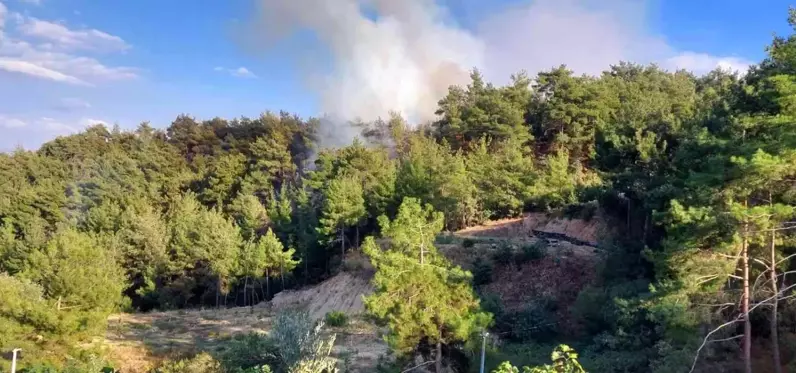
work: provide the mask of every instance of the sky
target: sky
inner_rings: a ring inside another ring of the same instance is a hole
[[[145,121],[165,129],[177,115],[186,113],[200,119],[254,117],[267,110],[285,110],[305,117],[324,115],[339,121],[356,118],[370,120],[396,110],[412,121],[432,120],[435,103],[451,84],[466,84],[470,69],[479,68],[489,80],[502,83],[521,69],[532,74],[564,63],[578,73],[596,74],[621,60],[656,64],[668,70],[682,68],[701,74],[718,67],[742,71],[765,57],[765,48],[775,34],[786,35],[791,31],[786,21],[789,2],[782,0],[748,1],[736,0],[389,0],[148,0],[126,1],[75,0],[0,0],[0,152],[22,147],[32,150],[56,136],[70,134],[97,123],[131,129]]]

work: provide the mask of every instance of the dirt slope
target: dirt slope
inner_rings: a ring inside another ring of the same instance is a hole
[[[329,311],[341,311],[351,315],[356,315],[364,312],[363,297],[372,293],[373,289],[369,282],[370,278],[345,272],[341,273],[317,285],[305,289],[284,291],[277,294],[270,303],[273,310],[280,310],[301,307],[306,308],[314,319],[322,319]]]
[[[596,246],[601,238],[609,233],[604,221],[598,215],[590,220],[576,219],[561,217],[555,217],[548,214],[538,213],[529,213],[520,218],[495,220],[480,226],[468,228],[455,233],[460,236],[493,237],[516,239],[535,236],[538,232],[562,235],[591,245]]]

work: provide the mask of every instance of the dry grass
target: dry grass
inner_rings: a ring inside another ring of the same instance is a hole
[[[162,360],[191,356],[203,351],[211,352],[222,346],[225,341],[235,335],[253,332],[266,333],[270,329],[273,312],[267,304],[258,306],[225,309],[185,310],[136,314],[119,314],[109,317],[109,326],[104,345],[108,348],[108,355],[124,373],[144,373],[159,365]],[[333,353],[338,359],[350,354],[353,362],[352,371],[371,372],[380,356],[387,353],[388,349],[376,327],[357,315],[352,315],[349,325],[342,328],[331,328],[328,332],[338,334]]]

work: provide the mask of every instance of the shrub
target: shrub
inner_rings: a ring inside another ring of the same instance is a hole
[[[546,254],[547,241],[543,240],[539,240],[532,244],[528,244],[522,247],[521,262],[533,262],[542,259]]]
[[[479,257],[473,264],[473,268],[472,272],[473,276],[473,284],[476,286],[488,284],[492,282],[493,268],[492,263],[485,258]]]
[[[313,321],[308,312],[295,310],[280,313],[275,317],[272,331],[270,335],[273,342],[278,348],[283,369],[292,372],[303,372],[306,368],[310,371],[322,371],[330,366],[334,367],[335,361],[328,356],[334,343],[335,337],[327,338],[322,335],[321,330],[323,323]]]
[[[518,342],[538,341],[539,342],[548,342],[557,336],[557,319],[555,314],[556,304],[554,300],[547,298],[543,298],[530,304],[524,309],[506,316],[507,326],[507,330],[510,334],[510,338]]]
[[[494,255],[494,260],[501,265],[506,265],[511,264],[514,260],[514,250],[511,244],[507,242],[503,242],[496,253]]]
[[[191,358],[167,362],[154,371],[157,373],[222,373],[221,364],[210,355],[206,353],[201,353]]]
[[[482,294],[479,294],[480,301],[480,305],[483,310],[492,314],[498,325],[505,315],[505,310],[502,301],[498,295],[493,293],[486,293]]]
[[[344,312],[340,311],[330,311],[325,316],[325,321],[327,325],[334,327],[342,327],[348,324],[348,317]]]
[[[575,350],[568,346],[562,344],[555,348],[551,355],[552,365],[546,365],[534,367],[533,368],[526,366],[522,369],[523,372],[546,373],[555,373],[559,372],[574,373],[587,373],[578,361],[578,355]],[[502,362],[493,373],[518,373],[519,369],[515,367],[509,362]]]
[[[251,368],[261,367],[263,365],[277,366],[279,363],[278,346],[266,335],[258,333],[245,334],[237,335],[228,341],[218,355],[221,364],[225,371],[245,370]]]
[[[462,246],[465,248],[470,248],[474,247],[476,243],[475,240],[474,240],[470,238],[465,238],[462,242]]]

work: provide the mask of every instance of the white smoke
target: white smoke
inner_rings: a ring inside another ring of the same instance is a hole
[[[261,7],[262,23],[269,37],[280,37],[301,29],[311,29],[329,50],[334,59],[334,71],[311,83],[320,96],[321,108],[329,116],[344,119],[372,120],[396,110],[416,122],[433,118],[437,100],[444,95],[450,85],[466,83],[471,69],[482,64],[483,44],[473,35],[445,22],[445,11],[430,0],[391,1],[387,0],[264,0]],[[371,9],[379,15],[375,20],[368,17],[364,12]]]
[[[645,63],[659,61],[667,68],[710,69],[701,58],[699,65],[670,66],[672,61],[690,61],[694,59],[677,58],[681,53],[668,46],[664,39],[648,31],[646,25],[646,2],[637,0],[534,0],[479,16],[475,27],[464,28],[451,21],[449,11],[434,0],[260,0],[256,28],[249,34],[263,45],[270,46],[297,33],[311,31],[332,56],[332,62],[316,57],[304,76],[312,76],[310,86],[318,95],[321,111],[331,119],[325,123],[344,123],[352,118],[370,121],[387,115],[389,111],[400,112],[411,124],[433,119],[437,103],[451,85],[463,85],[469,83],[469,73],[474,67],[482,70],[489,81],[506,82],[510,75],[524,69],[531,74],[563,64],[580,73],[596,74],[621,60]],[[349,140],[355,134],[347,125],[326,130]]]

